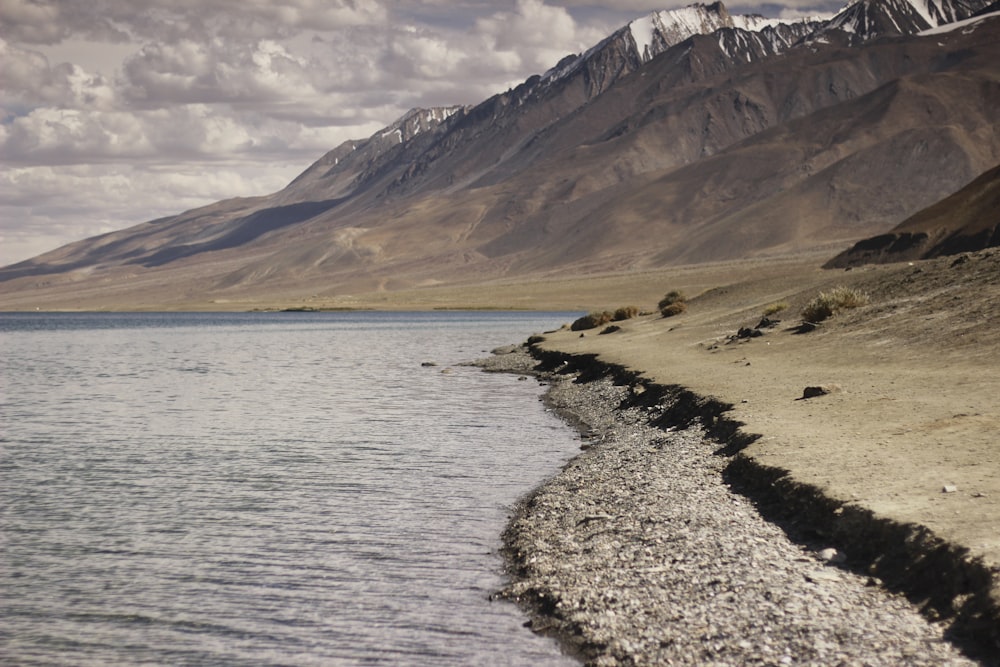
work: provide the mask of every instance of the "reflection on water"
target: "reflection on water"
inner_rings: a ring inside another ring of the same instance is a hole
[[[525,619],[511,604],[487,600],[502,583],[496,551],[509,506],[576,451],[572,434],[540,406],[536,384],[453,365],[572,318],[565,314],[439,314],[333,313],[213,315],[0,315],[1,430],[0,435],[0,525],[4,554],[0,562],[0,662],[22,664],[511,664],[573,664],[550,642],[521,627]]]

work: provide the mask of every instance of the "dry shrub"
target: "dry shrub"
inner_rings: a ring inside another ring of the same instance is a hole
[[[859,307],[868,304],[870,300],[866,293],[856,289],[842,286],[838,286],[827,292],[822,292],[805,306],[801,314],[802,319],[806,322],[814,324],[824,321],[840,310]]]
[[[659,311],[663,317],[669,317],[677,315],[684,312],[687,308],[686,299],[682,292],[676,290],[668,292],[658,304]]]
[[[572,331],[577,331],[591,329],[607,324],[613,320],[614,314],[608,311],[599,312],[595,311],[574,321],[570,327]]]
[[[618,307],[613,314],[613,321],[620,321],[634,318],[640,314],[640,308],[633,305]]]
[[[785,310],[790,306],[786,301],[781,301],[770,304],[764,308],[763,315],[765,317],[769,317]]]
[[[687,305],[685,301],[680,301],[660,307],[660,312],[663,318],[678,315],[686,311]]]

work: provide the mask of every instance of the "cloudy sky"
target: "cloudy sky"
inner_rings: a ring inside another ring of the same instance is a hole
[[[682,0],[311,0],[0,0],[0,266],[22,260],[66,243],[230,197],[267,194],[281,188],[322,154],[348,139],[366,138],[414,107],[476,103],[554,65],[564,55],[581,52],[633,18],[651,11],[689,4]],[[835,9],[840,0],[789,0],[784,4],[728,4],[732,12],[751,11],[771,16]]]

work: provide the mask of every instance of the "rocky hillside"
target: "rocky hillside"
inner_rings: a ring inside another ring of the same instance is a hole
[[[956,193],[912,216],[888,232],[860,241],[828,262],[827,268],[841,268],[871,263],[882,263],[934,258],[1000,246],[1000,165],[982,175]]]

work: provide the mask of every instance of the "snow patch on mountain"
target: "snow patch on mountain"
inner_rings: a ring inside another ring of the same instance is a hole
[[[806,27],[828,20],[831,16],[814,16],[791,19],[768,18],[758,15],[731,15],[721,1],[709,5],[697,3],[678,9],[655,11],[634,20],[580,55],[569,55],[539,78],[540,85],[550,85],[574,74],[606,49],[623,46],[633,50],[638,64],[646,63],[670,48],[696,35],[710,35],[721,29],[734,29],[761,35],[760,41],[770,44],[769,52],[779,52],[813,30]],[[746,54],[740,54],[743,60]]]
[[[934,5],[933,0],[914,0],[909,3],[926,22],[931,26],[937,26],[939,23],[934,15],[932,8],[937,9]]]
[[[788,22],[778,18],[769,18],[758,15],[737,15],[731,17],[733,22],[734,27],[753,32],[761,30],[766,27],[775,27]]]
[[[920,36],[928,36],[944,34],[950,32],[961,29],[970,28],[974,30],[977,25],[983,21],[995,19],[1000,19],[1000,11],[996,11],[967,19],[946,24],[923,31],[917,34]]]
[[[633,21],[628,25],[639,56],[642,62],[647,62],[663,51],[695,35],[711,34],[722,27],[735,27],[734,20],[720,1],[711,5],[695,4],[679,9],[658,11]]]
[[[969,17],[977,11],[983,9],[992,0],[852,0],[833,18],[821,32],[840,30],[866,40],[888,34],[914,34],[920,31],[952,23]]]
[[[628,25],[638,52],[643,61],[647,61],[651,58],[650,54],[654,36],[654,19],[655,13],[635,20]]]
[[[416,108],[411,109],[393,123],[377,134],[380,139],[389,139],[394,136],[394,143],[402,143],[411,139],[421,133],[435,128],[457,113],[464,109],[463,105],[450,107]]]
[[[791,21],[778,18],[769,18],[758,15],[732,15],[720,1],[710,5],[693,4],[681,9],[657,11],[631,22],[627,27],[630,32],[641,62],[647,62],[667,49],[695,35],[710,35],[721,29],[728,28],[754,33],[771,32],[766,39],[777,50],[789,46],[775,37],[774,30],[784,26],[805,25],[826,20],[831,17],[805,17]]]

